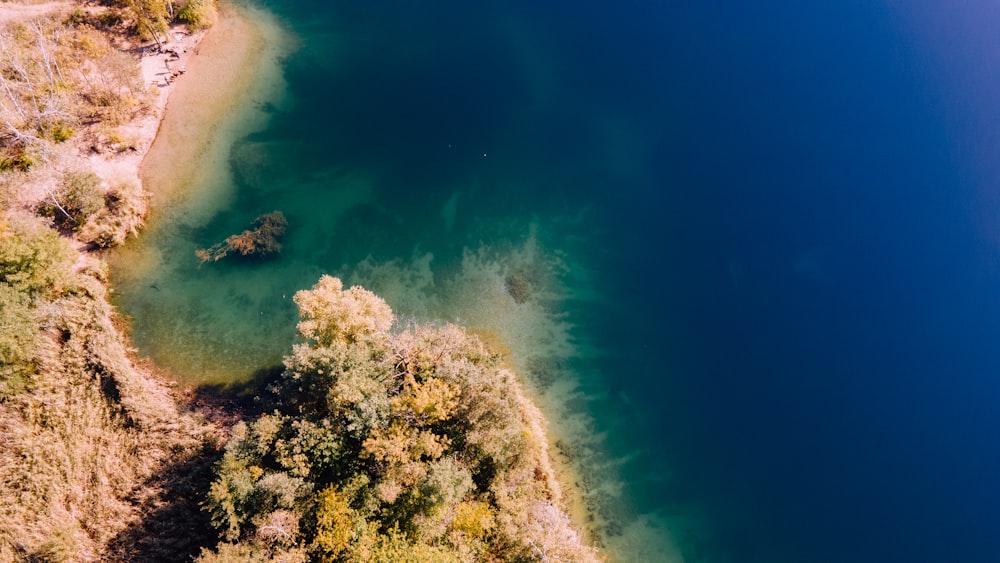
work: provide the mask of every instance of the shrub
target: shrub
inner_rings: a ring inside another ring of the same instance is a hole
[[[25,172],[34,167],[37,163],[37,156],[33,153],[22,147],[9,147],[4,156],[0,160],[0,170],[6,171],[11,170],[16,170]]]
[[[70,285],[72,278],[71,268],[76,259],[75,251],[51,229],[42,224],[37,218],[19,215],[15,215],[5,221],[0,218],[0,282],[5,282],[18,291],[33,296],[43,293],[59,293]]]
[[[188,0],[177,12],[177,19],[187,23],[192,30],[199,30],[209,27],[214,23],[216,14],[214,0]]]
[[[461,502],[456,506],[453,520],[451,525],[456,530],[472,538],[480,539],[493,525],[493,515],[488,504],[481,502],[473,501]]]
[[[97,16],[97,21],[103,28],[112,28],[120,25],[123,21],[122,14],[116,10],[109,10],[102,13]]]
[[[92,172],[66,171],[58,188],[40,205],[40,212],[44,215],[53,218],[56,224],[76,230],[80,230],[88,220],[105,206],[105,191],[100,187],[101,182],[100,178]]]
[[[61,143],[71,138],[75,133],[74,129],[68,125],[59,123],[50,126],[47,130],[48,137],[57,143]]]
[[[75,526],[66,526],[59,529],[53,534],[30,556],[29,561],[44,563],[65,563],[73,560],[77,553],[78,547],[75,536],[81,531]]]
[[[327,557],[336,557],[348,549],[354,536],[354,523],[356,516],[349,504],[348,499],[334,487],[330,486],[320,492],[317,497],[316,520],[316,529],[314,541],[317,551]]]
[[[38,326],[34,317],[29,297],[6,283],[0,283],[0,400],[21,393],[27,388],[30,376],[34,371],[33,358],[38,339]]]
[[[65,24],[75,26],[84,24],[87,20],[87,16],[81,8],[77,7],[68,15]]]
[[[276,550],[261,546],[224,543],[216,546],[216,552],[204,549],[198,559],[199,563],[245,563],[249,562],[262,563],[306,563],[311,560],[303,550],[296,548],[285,550]]]
[[[82,240],[96,244],[103,248],[118,246],[124,243],[130,235],[136,236],[148,211],[149,194],[141,186],[134,182],[123,182],[111,188],[105,198],[105,205],[82,226],[79,233]]]

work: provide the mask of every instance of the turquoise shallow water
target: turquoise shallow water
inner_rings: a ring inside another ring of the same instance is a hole
[[[251,104],[266,124],[221,138],[229,156],[184,198],[161,211],[133,254],[144,259],[115,274],[120,304],[134,319],[134,340],[142,351],[194,384],[239,380],[278,362],[295,338],[292,295],[328,272],[375,290],[406,319],[459,321],[508,346],[517,369],[531,382],[570,455],[586,468],[579,477],[612,551],[625,561],[989,561],[996,552],[997,456],[1000,289],[996,239],[995,97],[1000,81],[990,73],[997,14],[981,1],[942,13],[930,3],[846,2],[815,6],[784,0],[704,6],[677,2],[344,3],[296,0],[264,3],[297,39],[297,49],[280,62],[281,97]],[[193,254],[278,208],[290,222],[284,253],[269,262],[198,264]],[[517,301],[508,288],[514,278],[530,297]]]
[[[608,191],[608,181],[634,182],[644,174],[638,126],[629,115],[599,115],[580,123],[585,107],[565,107],[546,62],[534,59],[537,38],[499,12],[474,29],[450,27],[447,36],[412,24],[430,14],[339,7],[299,15],[292,6],[275,7],[297,48],[280,62],[284,90],[270,97],[254,94],[216,141],[228,156],[218,170],[205,172],[155,215],[148,233],[120,256],[116,279],[119,305],[133,318],[133,339],[140,350],[190,384],[217,384],[250,379],[257,371],[276,366],[295,340],[296,311],[291,297],[329,272],[379,293],[394,307],[400,321],[460,322],[509,352],[512,362],[535,390],[549,417],[560,422],[551,429],[563,452],[587,470],[578,476],[606,541],[618,542],[626,558],[669,560],[674,549],[661,523],[639,518],[619,479],[620,462],[611,458],[592,416],[599,402],[617,410],[627,396],[607,387],[597,364],[610,352],[598,343],[590,316],[608,299],[597,276],[611,226],[601,205],[618,196]],[[282,254],[264,261],[225,260],[201,265],[193,253],[246,228],[255,216],[280,209],[290,222]],[[456,7],[450,18],[475,17],[475,10]],[[378,37],[391,36],[408,48],[391,48]],[[261,121],[265,126],[239,127],[241,120]],[[595,162],[606,150],[613,160]]]

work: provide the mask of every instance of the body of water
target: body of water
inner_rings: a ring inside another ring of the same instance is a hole
[[[562,430],[610,547],[625,560],[777,562],[992,561],[999,551],[1000,469],[1000,295],[998,194],[1000,11],[981,0],[948,7],[935,2],[648,2],[360,3],[289,0],[266,3],[296,38],[296,49],[282,61],[285,95],[261,107],[268,125],[232,138],[227,179],[197,189],[224,196],[186,199],[132,250],[157,257],[140,275],[119,276],[120,304],[134,319],[135,343],[160,364],[205,383],[242,378],[279,361],[294,340],[293,293],[331,272],[382,294],[403,319],[459,321],[503,342]],[[197,264],[194,252],[245,228],[255,216],[280,209],[291,224],[282,256],[267,262]],[[529,291],[514,300],[511,283]]]

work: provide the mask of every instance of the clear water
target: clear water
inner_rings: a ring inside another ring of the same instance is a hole
[[[278,361],[294,339],[293,293],[329,272],[382,293],[402,318],[458,320],[506,347],[585,470],[580,476],[614,554],[627,561],[991,561],[997,551],[998,470],[1000,277],[997,267],[997,75],[993,72],[1000,15],[984,0],[946,8],[927,2],[655,2],[354,3],[293,0],[265,3],[297,38],[298,48],[282,62],[285,97],[250,109],[267,113],[266,127],[220,139],[230,150],[224,171],[166,210],[134,250],[147,261],[119,275],[120,304],[134,317],[135,340],[141,350],[192,383],[237,380]],[[198,264],[193,252],[244,228],[256,216],[278,208],[291,223],[284,253],[269,262]],[[511,274],[529,281],[532,298],[518,304],[504,286]]]

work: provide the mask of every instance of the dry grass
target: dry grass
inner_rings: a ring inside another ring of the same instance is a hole
[[[102,284],[82,274],[78,291],[41,306],[38,312],[45,337],[37,355],[38,371],[31,383],[31,391],[9,399],[0,409],[0,433],[4,446],[0,451],[0,560],[10,560],[30,556],[56,557],[55,552],[70,554],[67,560],[82,561],[98,560],[108,541],[141,522],[143,505],[153,501],[160,491],[147,485],[165,464],[196,455],[208,438],[203,424],[190,415],[181,414],[165,386],[135,368],[120,334],[115,329]]]
[[[26,357],[17,356],[20,381],[17,391],[0,396],[0,561],[120,561],[189,559],[207,539],[189,528],[198,521],[198,474],[211,463],[219,431],[194,413],[184,412],[166,384],[136,364],[108,297],[103,263],[97,257],[66,250],[67,244],[36,220],[18,220],[42,198],[51,198],[65,170],[87,170],[85,149],[105,137],[107,143],[121,145],[125,140],[97,134],[148,114],[151,99],[140,77],[137,60],[115,47],[131,40],[63,16],[78,3],[40,3],[0,4],[0,61],[5,69],[0,119],[0,180],[0,227],[6,247],[0,254],[0,285],[24,295],[15,302],[29,311],[20,324],[33,331],[35,346]],[[104,178],[95,186],[102,206],[79,224],[79,234],[64,233],[79,250],[91,241],[103,247],[120,244],[138,229],[147,208],[147,197],[138,184]],[[150,548],[149,537],[177,539]]]

